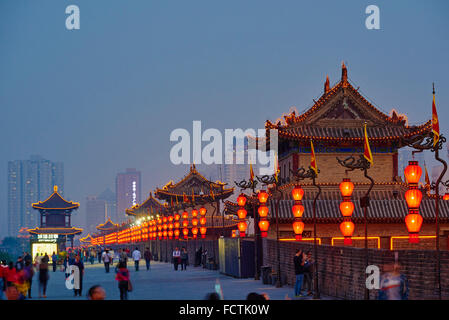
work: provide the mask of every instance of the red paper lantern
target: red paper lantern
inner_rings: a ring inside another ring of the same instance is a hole
[[[408,207],[413,209],[415,208],[419,208],[422,198],[422,194],[420,190],[416,189],[410,189],[405,193],[405,197]]]
[[[169,216],[168,217],[168,222],[170,222],[170,224],[173,220],[173,216],[171,215]]]
[[[300,204],[294,204],[292,208],[293,216],[296,218],[301,218],[303,214],[304,210],[304,206]]]
[[[237,226],[238,226],[238,228],[240,232],[240,237],[245,237],[245,232],[247,228],[247,225],[245,221],[240,221]]]
[[[443,195],[443,200],[449,200],[449,193],[446,192],[444,196]]]
[[[237,198],[237,202],[240,207],[244,207],[246,203],[247,199],[245,195],[242,192]]]
[[[263,237],[267,237],[267,232],[269,228],[269,221],[265,219],[261,220],[260,220],[258,225],[261,231],[261,236]]]
[[[409,165],[404,169],[404,173],[407,183],[412,184],[418,184],[419,181],[422,174],[422,170],[418,164],[418,161],[409,161]]]
[[[340,205],[340,210],[343,216],[346,217],[351,217],[352,214],[354,210],[354,204],[350,201],[342,201]]]
[[[183,220],[182,223],[182,225],[184,228],[188,226],[188,220]]]
[[[174,235],[176,239],[178,239],[180,234],[180,233],[179,229],[175,229],[174,231]]]
[[[193,227],[191,230],[193,235],[193,238],[196,239],[197,237],[198,232],[198,228],[197,227]]]
[[[420,230],[422,225],[423,219],[421,215],[417,213],[410,213],[406,216],[405,221],[406,225],[409,232],[409,242],[412,243],[419,243],[419,241],[418,234]]]
[[[259,201],[261,204],[265,204],[267,202],[268,198],[268,194],[265,190],[261,190],[258,194],[258,197]]]
[[[343,197],[350,197],[352,194],[354,189],[354,185],[350,180],[349,178],[344,178],[342,182],[341,182],[339,186],[341,193]]]
[[[344,244],[347,245],[352,244],[352,242],[351,238],[353,234],[354,230],[354,224],[350,221],[343,221],[340,225],[340,229],[342,233],[345,238],[344,240]]]
[[[204,207],[201,207],[199,210],[200,216],[205,216],[207,211],[208,210]]]
[[[166,216],[163,216],[162,221],[164,223],[168,222],[166,221],[168,220]]]
[[[207,218],[205,217],[201,217],[200,220],[200,225],[205,225],[206,224]]]
[[[182,214],[182,218],[185,219],[189,218],[188,217],[188,212],[186,211],[185,210]]]
[[[267,217],[269,210],[267,206],[265,205],[261,205],[260,207],[259,205],[258,212],[260,217],[263,218]]]
[[[298,241],[302,239],[302,235],[304,228],[304,223],[301,221],[295,221],[293,224],[293,232],[294,230],[296,240],[298,240]]]
[[[169,230],[168,233],[169,239],[172,239],[173,237],[174,232],[171,230]]]
[[[239,219],[245,219],[247,214],[247,210],[243,208],[239,209],[237,212],[237,216],[238,214]]]
[[[180,215],[179,213],[176,213],[174,216],[175,221],[179,221],[181,216]]]
[[[185,239],[187,239],[188,233],[188,231],[189,233],[188,228],[184,228],[182,231]]]
[[[206,238],[205,237],[207,231],[207,228],[203,226],[201,227],[200,228],[200,233],[202,238]]]
[[[301,201],[303,197],[304,193],[304,190],[299,186],[295,186],[292,190],[292,196],[295,201]]]
[[[192,226],[196,227],[198,224],[198,219],[196,218],[194,218],[190,221],[192,222]]]
[[[193,209],[191,213],[192,215],[192,217],[197,217],[198,214],[198,210],[194,209]]]

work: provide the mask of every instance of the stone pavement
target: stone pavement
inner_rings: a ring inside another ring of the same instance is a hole
[[[186,271],[174,271],[172,264],[152,261],[150,272],[145,269],[145,262],[140,260],[140,270],[136,273],[133,262],[127,263],[133,287],[133,291],[129,293],[129,300],[202,300],[208,292],[213,292],[217,279],[222,286],[224,300],[245,300],[248,292],[267,293],[272,300],[284,300],[287,295],[293,299],[293,287],[287,286],[278,289],[271,285],[264,285],[261,280],[257,281],[253,279],[238,279],[221,274],[217,271],[209,270],[197,267],[188,266]],[[82,297],[74,297],[73,290],[68,290],[65,286],[65,279],[64,272],[57,270],[54,274],[51,270],[47,291],[47,300],[85,300],[88,289],[95,284],[99,284],[106,290],[106,300],[119,300],[119,292],[115,274],[114,267],[110,268],[110,273],[106,273],[103,264],[95,264],[85,263]],[[38,300],[38,284],[37,275],[33,277],[32,296],[33,300]],[[330,299],[328,296],[321,299]],[[301,299],[311,299],[306,297]]]

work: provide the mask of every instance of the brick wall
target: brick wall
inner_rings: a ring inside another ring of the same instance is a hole
[[[318,265],[320,289],[322,294],[340,298],[357,300],[364,298],[365,282],[365,249],[349,247],[335,247],[323,245],[318,247]],[[409,278],[410,299],[437,299],[436,287],[437,283],[436,270],[436,256],[434,251],[426,250],[401,250],[395,251],[368,249],[369,263],[380,267],[381,272],[384,264],[394,263],[396,251],[402,272]],[[313,244],[287,242],[279,242],[281,266],[281,273],[286,273],[288,284],[293,286],[295,278],[293,263],[293,257],[297,248],[313,252]],[[449,299],[449,252],[445,251],[441,253],[441,272],[442,294],[444,299]],[[277,264],[276,257],[276,240],[264,239],[264,265],[272,266],[274,271]],[[377,290],[370,290],[370,298],[375,299],[377,295]]]

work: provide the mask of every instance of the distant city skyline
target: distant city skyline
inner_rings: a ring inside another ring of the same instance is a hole
[[[31,228],[37,227],[39,220],[38,213],[31,206],[32,203],[46,200],[53,192],[54,186],[58,186],[58,193],[62,196],[64,193],[64,166],[62,162],[53,162],[44,158],[39,155],[31,155],[28,160],[16,160],[8,162],[8,236],[17,236],[18,232],[22,227]]]

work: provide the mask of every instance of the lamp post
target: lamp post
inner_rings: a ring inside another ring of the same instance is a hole
[[[439,232],[440,234],[439,225],[439,202],[440,198],[439,193],[439,186],[441,182],[443,186],[449,187],[448,181],[442,183],[442,179],[447,170],[447,163],[443,159],[439,157],[439,150],[443,149],[443,145],[446,141],[446,139],[441,133],[437,142],[434,146],[434,135],[432,131],[427,134],[423,135],[418,135],[402,140],[408,146],[416,150],[412,151],[412,156],[416,153],[422,152],[428,150],[435,153],[435,159],[443,164],[443,169],[435,184],[430,185],[428,190],[433,189],[435,192],[435,226],[436,244],[435,242],[437,261],[437,285],[438,297],[441,301],[441,272],[440,249]]]
[[[313,226],[314,234],[314,255],[315,259],[314,274],[314,299],[320,299],[319,283],[318,266],[318,261],[317,238],[317,227],[316,206],[317,200],[321,193],[321,187],[316,184],[317,173],[310,167],[307,171],[302,167],[295,171],[291,171],[293,175],[295,180],[298,182],[305,179],[312,179],[312,183],[318,190],[318,191],[314,198],[313,205],[313,220],[314,228]],[[318,168],[318,174],[320,171]]]
[[[367,212],[369,205],[369,199],[370,201],[369,195],[374,185],[374,179],[368,175],[368,170],[370,167],[370,162],[365,158],[363,153],[357,161],[352,155],[341,161],[337,156],[338,163],[347,169],[346,172],[351,171],[358,169],[362,170],[366,178],[370,180],[370,185],[364,197],[360,198],[360,205],[363,209],[364,213],[365,235],[365,262],[366,268],[368,265],[368,241],[367,218]],[[369,300],[369,289],[365,287],[365,300]]]

